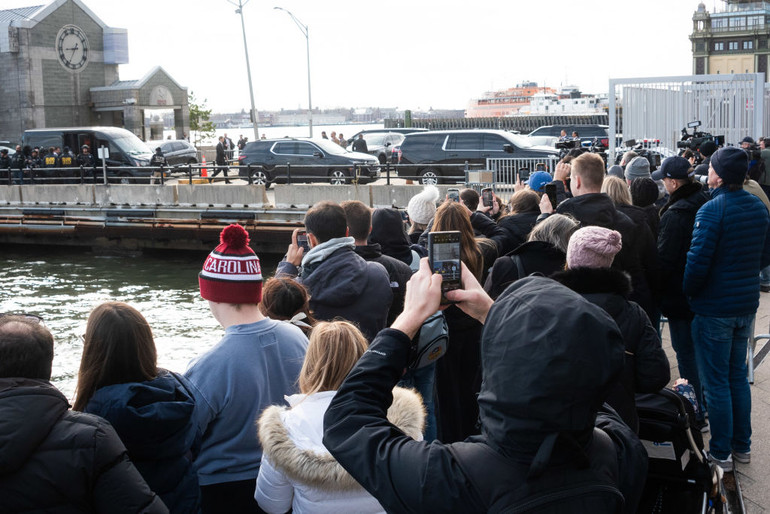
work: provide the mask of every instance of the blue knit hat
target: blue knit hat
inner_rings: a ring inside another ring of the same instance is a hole
[[[741,184],[744,182],[748,169],[749,162],[747,153],[743,149],[735,147],[726,147],[719,150],[712,155],[710,163],[716,173],[722,180],[726,184]]]
[[[531,175],[528,181],[528,184],[531,189],[538,192],[543,192],[544,185],[549,183],[553,181],[552,177],[548,172],[542,171],[537,171]]]

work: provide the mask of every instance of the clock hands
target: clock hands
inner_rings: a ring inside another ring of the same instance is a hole
[[[65,50],[71,50],[72,52],[70,58],[71,61],[74,56],[74,54],[79,48],[79,46],[76,42],[73,48],[65,48]]]

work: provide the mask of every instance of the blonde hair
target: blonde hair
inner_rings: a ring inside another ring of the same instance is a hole
[[[317,392],[337,390],[354,365],[367,349],[368,344],[366,339],[356,326],[346,321],[333,321],[331,322],[320,322],[315,325],[310,337],[304,362],[299,375],[299,389],[304,394],[312,394]]]
[[[608,195],[615,205],[624,205],[622,204],[630,205],[632,204],[632,200],[629,187],[626,181],[618,177],[608,175],[602,183],[601,192],[605,193]]]

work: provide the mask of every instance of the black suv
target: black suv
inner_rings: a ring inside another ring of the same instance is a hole
[[[185,140],[160,140],[156,141],[151,141],[147,142],[147,146],[154,151],[159,146],[168,164],[172,166],[188,164],[195,164],[198,162],[197,155],[197,151],[195,147]]]
[[[558,153],[554,148],[534,146],[529,143],[525,137],[500,130],[455,130],[433,131],[408,134],[400,147],[399,176],[419,176],[422,184],[432,184],[464,180],[464,166],[466,162],[472,165],[485,165],[488,158],[513,158],[546,160],[558,158]],[[437,165],[456,165],[454,166],[435,166]]]
[[[248,143],[239,156],[239,166],[255,166],[251,171],[254,183],[269,186],[273,183],[287,182],[288,163],[290,166],[292,182],[311,182],[326,181],[336,185],[348,183],[358,176],[358,183],[365,183],[378,179],[380,174],[380,165],[378,159],[368,154],[349,151],[328,140],[300,138],[282,138],[261,140]],[[249,169],[241,167],[239,171],[240,177],[248,177]]]

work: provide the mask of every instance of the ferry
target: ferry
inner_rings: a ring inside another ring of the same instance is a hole
[[[505,117],[519,114],[523,109],[528,110],[531,102],[534,96],[539,93],[552,94],[557,94],[554,89],[546,87],[539,87],[536,82],[525,81],[515,87],[504,90],[487,92],[480,98],[471,100],[465,114],[465,118],[493,117]]]

